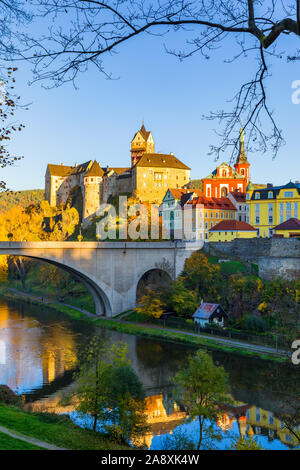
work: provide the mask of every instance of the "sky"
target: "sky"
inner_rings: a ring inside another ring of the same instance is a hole
[[[165,52],[164,45],[181,47],[184,37],[181,32],[162,38],[149,35],[135,39],[120,48],[117,53],[106,58],[106,69],[119,79],[108,80],[92,66],[77,81],[78,90],[69,84],[50,90],[37,83],[29,86],[28,82],[32,77],[29,64],[21,63],[16,76],[16,89],[24,104],[30,103],[28,111],[19,111],[17,117],[26,126],[24,131],[14,136],[10,149],[13,154],[25,156],[15,167],[2,169],[1,179],[5,180],[9,189],[16,190],[43,188],[45,171],[48,163],[62,163],[69,165],[95,159],[103,166],[130,166],[130,142],[144,120],[146,129],[152,132],[158,152],[173,153],[192,169],[191,173],[192,179],[199,179],[208,175],[219,164],[230,160],[230,151],[226,152],[218,162],[208,154],[210,144],[218,144],[218,139],[214,130],[220,130],[217,123],[203,119],[203,115],[216,110],[231,107],[228,101],[244,80],[254,75],[256,63],[250,57],[228,64],[223,61],[232,55],[232,46],[228,40],[208,61],[198,54],[182,62]],[[266,84],[271,107],[278,125],[283,131],[286,143],[273,161],[271,151],[264,154],[248,153],[252,182],[282,184],[300,179],[299,150],[300,118],[300,105],[292,104],[292,82],[300,79],[300,63],[290,64],[284,59],[275,61],[272,67],[272,76]],[[285,38],[280,45],[286,51],[291,45]]]

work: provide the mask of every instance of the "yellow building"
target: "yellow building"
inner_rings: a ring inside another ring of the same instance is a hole
[[[291,448],[299,446],[299,440],[300,436],[299,431],[299,425],[294,427],[292,432],[286,427],[286,423],[278,418],[270,411],[265,410],[259,407],[253,406],[246,412],[247,422],[247,432],[248,436],[267,435],[270,440],[277,438],[284,444]]]
[[[281,238],[300,238],[300,220],[295,218],[292,218],[274,227],[273,232],[273,236],[275,236]]]
[[[293,183],[291,182],[287,184],[288,185],[275,187],[269,183],[266,188],[258,189],[254,187],[251,183],[248,185],[246,199],[248,216],[247,217],[247,222],[257,229],[260,237],[272,237],[274,227],[292,218],[298,219],[299,215],[300,189],[300,183]]]
[[[224,221],[219,222],[219,223],[209,230],[209,241],[214,242],[230,242],[237,238],[257,238],[257,230],[253,227],[247,223],[243,221],[233,220]]]

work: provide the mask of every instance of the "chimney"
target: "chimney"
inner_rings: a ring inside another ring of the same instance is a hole
[[[273,184],[271,183],[267,183],[267,188],[273,188]]]

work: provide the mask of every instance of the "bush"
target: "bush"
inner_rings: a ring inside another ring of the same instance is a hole
[[[262,318],[254,316],[248,316],[246,319],[245,323],[245,327],[248,331],[259,332],[263,332],[267,331],[267,325],[265,321]]]
[[[0,385],[0,403],[3,403],[11,405],[19,406],[23,403],[22,402],[21,398],[6,385]]]

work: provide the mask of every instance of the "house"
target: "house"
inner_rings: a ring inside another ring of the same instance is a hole
[[[246,192],[241,192],[237,190],[232,192],[228,193],[228,198],[233,204],[236,208],[237,209],[236,216],[236,220],[241,221],[247,222],[247,215]]]
[[[245,222],[236,220],[226,220],[219,222],[219,223],[209,230],[209,241],[214,242],[230,242],[237,238],[257,238],[257,229]]]
[[[273,237],[284,238],[294,238],[299,237],[300,239],[300,220],[295,218],[290,218],[290,219],[274,227],[273,232]]]
[[[246,198],[248,209],[249,223],[253,226],[258,229],[260,237],[272,237],[274,228],[286,221],[292,218],[299,219],[300,188],[300,182],[289,182],[288,184],[281,186],[273,186],[272,184],[268,184],[266,188],[258,189],[250,183],[247,188],[247,193]]]
[[[216,304],[203,302],[201,304],[193,315],[194,323],[200,326],[200,327],[204,327],[207,323],[215,323],[218,325],[223,327],[225,322],[228,318],[227,314],[221,306],[220,304]]]

